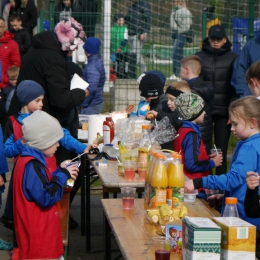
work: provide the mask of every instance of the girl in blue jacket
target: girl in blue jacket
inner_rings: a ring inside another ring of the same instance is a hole
[[[246,180],[247,176],[247,172],[253,171],[254,172],[260,172],[260,113],[259,115],[260,107],[260,100],[252,96],[248,96],[237,100],[231,103],[229,109],[229,116],[232,127],[231,130],[239,141],[235,150],[229,172],[227,174],[219,175],[211,175],[206,177],[190,180],[185,182],[185,191],[190,192],[197,188],[217,189],[225,191],[223,200],[225,201],[225,197],[236,197],[238,200],[238,209],[239,217],[256,226],[258,231],[260,228],[260,218],[250,218],[246,216],[244,209],[244,201],[247,188]],[[223,202],[221,213],[223,213],[225,206]]]

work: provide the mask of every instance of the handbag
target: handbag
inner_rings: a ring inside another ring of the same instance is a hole
[[[186,42],[188,43],[192,43],[193,42],[194,34],[194,30],[191,25],[190,28],[188,32],[186,34]]]

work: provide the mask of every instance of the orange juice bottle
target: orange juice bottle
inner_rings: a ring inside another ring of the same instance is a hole
[[[173,160],[169,162],[167,171],[168,175],[169,185],[169,189],[171,189],[171,192],[167,192],[172,196],[171,199],[168,195],[167,200],[172,200],[172,208],[180,208],[184,200],[184,181],[185,183],[183,169],[182,158],[180,154],[170,154],[173,158]]]
[[[156,153],[155,156],[157,160],[156,160],[153,168],[153,172],[151,178],[151,186],[150,205],[149,203],[150,208],[157,208],[166,203],[166,198],[168,183],[168,179],[166,166],[165,159],[165,155],[161,153]]]

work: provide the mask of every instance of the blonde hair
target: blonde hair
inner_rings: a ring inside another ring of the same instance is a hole
[[[253,118],[257,120],[258,124],[258,128],[260,129],[260,112],[259,114],[260,108],[260,100],[259,100],[255,97],[251,96],[247,96],[242,98],[241,98],[234,101],[230,104],[229,109],[229,113],[232,113],[235,117],[243,119],[245,122],[249,122]]]
[[[18,77],[20,68],[16,66],[10,66],[7,71],[7,74],[9,79],[12,78]]]
[[[247,84],[251,83],[250,79],[253,78],[258,79],[256,80],[260,81],[260,61],[256,61],[258,62],[253,63],[248,69],[246,72],[245,79]]]
[[[184,92],[191,92],[191,90],[188,83],[185,81],[178,81],[180,82],[175,82],[168,86],[168,88],[172,89],[176,89],[181,91]]]
[[[196,55],[191,55],[189,56],[188,56],[181,60],[181,66],[183,67],[187,67],[191,69],[189,70],[191,70],[193,74],[198,75],[200,74],[202,66],[200,57]]]

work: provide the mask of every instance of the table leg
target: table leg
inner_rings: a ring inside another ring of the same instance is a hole
[[[104,233],[105,231],[104,238],[104,260],[110,260],[111,258],[111,229],[106,217],[104,213],[103,212],[103,217]]]
[[[86,166],[86,157],[83,155],[81,158],[80,172],[81,184],[81,235],[84,236],[86,231],[86,220],[85,216],[86,212],[85,205],[85,184]]]
[[[105,199],[109,198],[109,192],[104,191],[105,189],[105,187],[103,187],[103,198]]]

